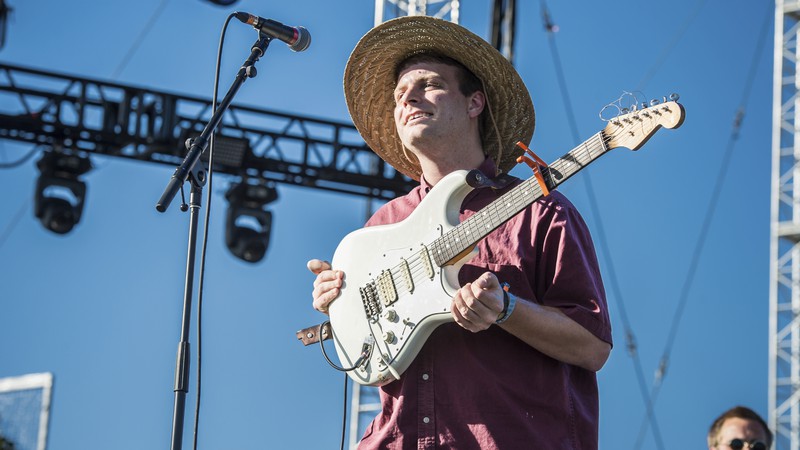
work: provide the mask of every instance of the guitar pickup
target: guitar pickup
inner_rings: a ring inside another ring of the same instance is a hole
[[[390,270],[384,270],[378,277],[377,282],[377,286],[380,297],[386,307],[396,302],[398,298],[392,274]]]
[[[429,279],[433,280],[434,276],[434,271],[433,267],[428,250],[427,246],[422,246],[422,250],[419,253],[419,259],[422,263],[426,274]]]
[[[407,292],[413,294],[414,288],[414,283],[413,279],[408,262],[403,258],[401,264],[400,269],[405,285]]]

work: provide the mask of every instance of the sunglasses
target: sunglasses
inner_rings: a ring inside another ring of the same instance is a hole
[[[731,440],[728,444],[729,447],[734,450],[741,450],[746,448],[752,450],[767,450],[767,446],[764,442],[756,440],[747,441],[738,438]]]

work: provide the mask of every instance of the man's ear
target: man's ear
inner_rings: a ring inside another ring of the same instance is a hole
[[[486,99],[485,95],[482,91],[478,90],[469,96],[468,101],[468,111],[471,118],[477,118],[482,112],[484,108],[486,103]]]

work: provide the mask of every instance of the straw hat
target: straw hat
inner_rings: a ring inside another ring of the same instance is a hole
[[[485,40],[459,25],[429,16],[408,16],[390,20],[374,28],[361,38],[349,58],[344,72],[344,90],[346,102],[354,124],[369,147],[401,173],[418,180],[421,174],[421,167],[414,156],[407,156],[396,130],[393,115],[394,105],[393,92],[396,84],[395,73],[397,65],[412,55],[429,52],[449,57],[461,63],[482,80],[489,110],[483,113],[490,115],[483,122],[482,134],[485,153],[493,158],[502,172],[506,172],[514,166],[520,153],[515,145],[517,141],[530,142],[534,128],[534,110],[530,95],[524,83],[510,62]]]

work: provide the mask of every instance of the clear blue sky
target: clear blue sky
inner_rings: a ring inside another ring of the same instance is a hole
[[[553,20],[561,28],[555,36],[581,141],[604,127],[596,113],[624,91],[641,90],[648,99],[679,92],[688,117],[680,130],[662,130],[638,153],[617,149],[574,178],[561,188],[583,213],[598,244],[614,328],[615,349],[599,376],[601,399],[600,448],[633,450],[645,407],[630,354],[626,350],[623,308],[635,335],[648,391],[664,348],[716,182],[755,53],[757,69],[741,129],[688,295],[655,411],[665,448],[704,448],[706,428],[718,412],[742,403],[767,416],[770,170],[771,146],[772,24],[762,50],[755,49],[763,22],[775,7],[768,1],[677,0],[668,2],[548,2]],[[46,231],[33,215],[32,201],[37,172],[34,158],[19,167],[0,171],[0,232],[11,232],[0,249],[0,377],[47,371],[55,373],[50,449],[117,449],[168,448],[170,440],[175,352],[179,340],[188,217],[174,206],[164,215],[153,208],[174,168],[107,158],[94,158],[95,169],[86,176],[89,192],[82,220],[72,233],[62,237]],[[364,223],[364,199],[279,185],[280,200],[271,206],[275,221],[267,257],[258,264],[247,264],[230,255],[223,240],[226,179],[217,176],[214,183],[204,311],[204,368],[200,448],[338,448],[343,376],[329,368],[316,348],[304,348],[296,341],[294,331],[324,319],[310,307],[311,276],[304,268],[308,258],[330,258],[341,237]],[[309,29],[314,39],[308,52],[294,53],[276,42],[259,64],[259,76],[245,83],[236,103],[337,120],[348,120],[340,84],[348,53],[373,23],[373,1],[296,0],[291,2],[241,1],[225,9],[199,0],[171,0],[115,82],[210,98],[218,37],[227,14],[238,9]],[[116,1],[7,0],[13,11],[0,61],[109,81],[161,0]],[[515,64],[531,92],[538,116],[532,147],[546,160],[556,159],[575,145],[538,1],[520,2]],[[222,86],[226,89],[257,34],[252,28],[237,23],[230,25],[222,69]],[[462,24],[487,37],[489,0],[462,1]],[[15,161],[27,153],[29,146],[0,140],[0,164]],[[193,364],[186,420],[189,431],[195,384]],[[587,180],[595,190],[597,217],[587,192]],[[649,431],[641,449],[658,448]]]

